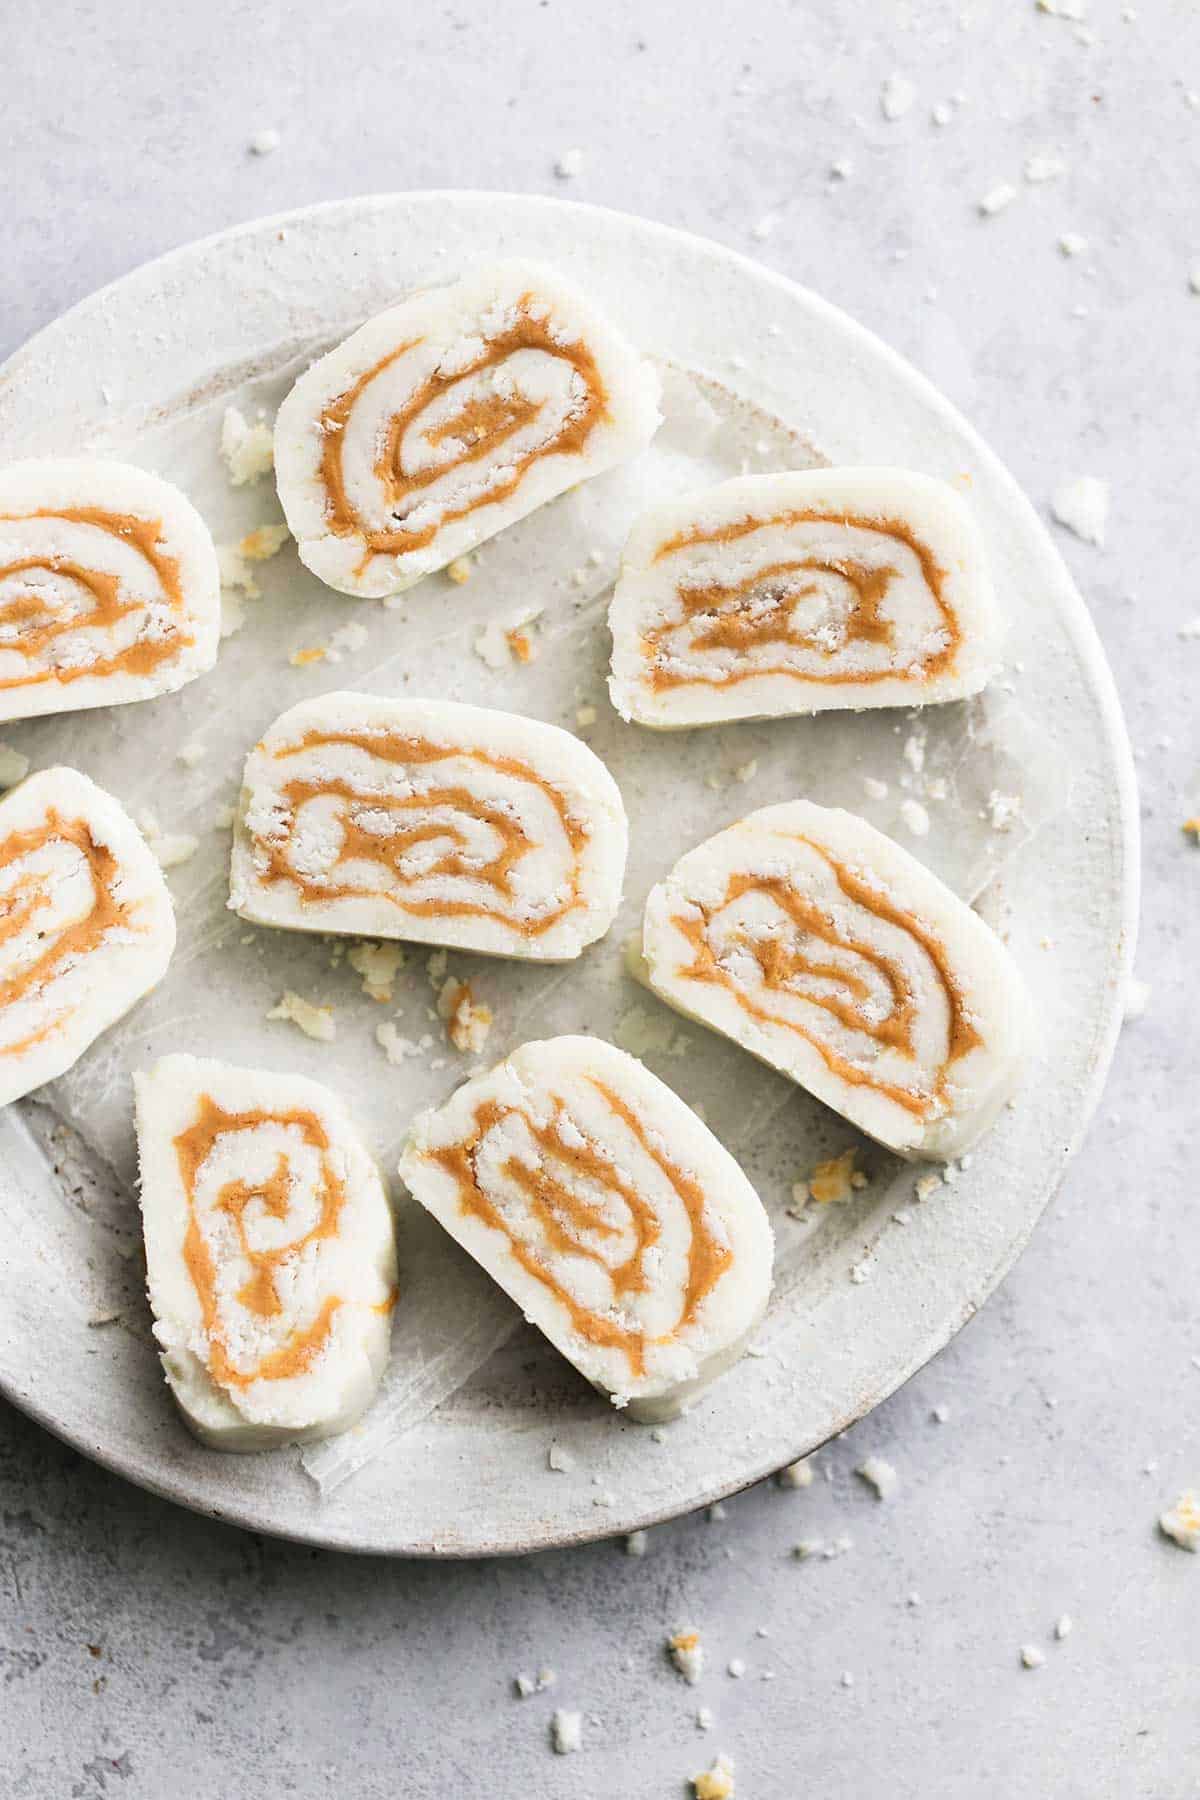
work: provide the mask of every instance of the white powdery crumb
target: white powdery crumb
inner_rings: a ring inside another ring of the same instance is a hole
[[[464,555],[454,559],[446,565],[445,572],[448,579],[455,585],[464,585],[470,580],[472,569],[470,558]]]
[[[894,122],[908,113],[916,97],[916,86],[905,74],[897,72],[889,76],[882,85],[880,93],[880,108],[886,120]]]
[[[1200,639],[1200,616],[1197,616],[1179,628],[1178,635],[1181,639],[1187,640]]]
[[[7,789],[13,787],[23,780],[30,768],[30,758],[9,745],[0,745],[0,789]]]
[[[854,1676],[852,1671],[847,1670],[842,1672],[840,1679],[842,1687],[848,1689],[854,1687]]]
[[[727,1516],[726,1509],[722,1503],[718,1501],[709,1506],[706,1513],[707,1521],[711,1523],[722,1522]]]
[[[780,1487],[796,1490],[810,1488],[815,1480],[814,1471],[809,1459],[800,1459],[780,1471],[778,1479]]]
[[[578,176],[584,169],[586,162],[585,152],[580,147],[571,147],[560,154],[555,165],[555,173],[558,178],[566,180]]]
[[[706,1706],[698,1708],[696,1716],[696,1725],[699,1730],[704,1731],[710,1730],[714,1723],[714,1715],[712,1709]]]
[[[198,740],[191,740],[177,748],[176,760],[185,766],[191,768],[197,766],[208,754],[206,746]]]
[[[768,214],[759,219],[751,229],[751,235],[756,241],[765,242],[772,236],[778,222],[776,215]]]
[[[599,1507],[610,1507],[616,1504],[616,1495],[610,1490],[603,1490],[593,1496],[593,1505]]]
[[[847,181],[852,178],[854,170],[853,160],[848,155],[835,160],[831,165],[829,173],[831,180],[842,181]]]
[[[847,1535],[843,1534],[831,1540],[816,1538],[800,1539],[792,1548],[793,1559],[804,1561],[813,1559],[834,1560],[849,1552],[853,1546],[853,1540]]]
[[[503,670],[515,662],[525,664],[533,660],[537,650],[527,630],[541,618],[544,607],[527,607],[505,619],[493,619],[476,635],[473,646],[476,654],[493,670]]]
[[[1063,481],[1055,491],[1051,501],[1051,510],[1056,521],[1071,531],[1085,542],[1104,548],[1109,504],[1109,488],[1107,482],[1094,476],[1080,476]]]
[[[727,1674],[734,1679],[742,1679],[746,1672],[746,1662],[740,1658],[732,1658],[727,1666]]]
[[[265,524],[250,532],[237,545],[217,545],[216,550],[220,583],[223,593],[223,601],[228,610],[228,619],[223,611],[222,636],[229,636],[244,623],[244,616],[236,601],[230,608],[229,597],[236,593],[249,600],[261,597],[261,589],[251,566],[275,556],[290,536],[287,526],[282,524]]]
[[[1020,1660],[1023,1667],[1027,1669],[1036,1669],[1042,1667],[1045,1661],[1044,1651],[1032,1644],[1026,1644],[1020,1648]]]
[[[883,800],[888,796],[889,788],[886,782],[870,776],[863,776],[862,783],[864,790],[868,797],[877,800]]]
[[[1037,0],[1037,11],[1072,22],[1079,23],[1086,19],[1088,0]]]
[[[249,149],[254,156],[264,157],[271,154],[279,147],[281,140],[280,132],[275,128],[269,127],[258,130],[250,140]]]
[[[852,1284],[859,1285],[865,1284],[870,1278],[872,1273],[872,1265],[865,1260],[852,1265],[849,1272],[849,1278]]]
[[[219,452],[225,464],[232,485],[240,487],[257,481],[273,468],[273,435],[271,427],[261,420],[251,424],[236,406],[228,406],[223,415],[220,435]]]
[[[734,779],[741,784],[747,784],[757,775],[758,769],[757,759],[751,759],[745,763],[737,767],[734,772]]]
[[[646,1555],[648,1547],[648,1533],[644,1530],[638,1530],[626,1535],[624,1547],[626,1555],[636,1558],[641,1558]]]
[[[1084,254],[1089,246],[1089,239],[1078,233],[1068,232],[1060,235],[1058,242],[1058,247],[1062,255],[1068,258],[1074,258]]]
[[[438,999],[438,1014],[446,1023],[447,1034],[454,1047],[462,1053],[481,1054],[493,1024],[493,1012],[486,1004],[475,1001],[469,984],[450,976],[441,988]]]
[[[547,1453],[547,1464],[549,1469],[558,1472],[570,1472],[576,1467],[576,1459],[570,1451],[557,1443],[551,1443]]]
[[[427,1034],[417,1042],[402,1035],[392,1021],[385,1021],[376,1026],[375,1033],[376,1040],[391,1065],[398,1066],[407,1060],[423,1055],[432,1045],[432,1037]]]
[[[1161,1514],[1159,1520],[1160,1531],[1182,1548],[1194,1552],[1200,1551],[1200,1492],[1188,1489],[1182,1494],[1172,1507]]]
[[[1200,295],[1200,263],[1196,263],[1190,270],[1188,279],[1190,291],[1194,294]]]
[[[1067,165],[1063,158],[1053,153],[1035,153],[1028,154],[1024,162],[1023,171],[1026,181],[1032,184],[1039,184],[1057,179],[1066,173]]]
[[[721,1753],[707,1771],[700,1772],[690,1777],[695,1800],[734,1800],[735,1792],[734,1763],[728,1755]]]
[[[1010,830],[1022,811],[1022,797],[1018,795],[1006,795],[994,789],[989,795],[986,806],[987,819],[992,829],[999,832]]]
[[[951,1415],[949,1407],[944,1404],[938,1404],[932,1408],[931,1416],[935,1423],[944,1424],[949,1420]]]
[[[369,998],[379,1003],[388,1003],[392,1001],[395,977],[405,962],[405,952],[400,945],[364,940],[353,945],[345,957],[349,965],[362,979],[363,992]]]
[[[1149,1006],[1152,990],[1149,984],[1132,976],[1127,981],[1124,1000],[1123,1017],[1126,1022],[1135,1021],[1145,1016]]]
[[[559,1709],[554,1712],[551,1724],[551,1738],[554,1751],[558,1754],[564,1755],[579,1751],[582,1743],[582,1716],[581,1712]]]
[[[891,1215],[892,1221],[901,1226],[906,1227],[911,1224],[913,1215],[910,1210],[903,1208],[895,1210]]]
[[[337,663],[347,654],[360,650],[368,641],[368,629],[360,622],[354,621],[336,629],[332,634],[325,648],[325,657],[332,663]]]
[[[926,735],[924,727],[911,732],[905,741],[902,752],[903,759],[916,774],[920,774],[924,768],[926,744]]]
[[[931,110],[931,119],[933,124],[940,128],[947,126],[952,122],[954,115],[954,106],[952,101],[938,101]]]
[[[927,810],[920,802],[910,797],[902,801],[899,809],[901,818],[907,829],[915,836],[923,837],[928,834],[930,827],[930,818]]]
[[[1054,1627],[1054,1636],[1057,1641],[1063,1641],[1072,1633],[1074,1621],[1069,1614],[1063,1613],[1057,1620]]]
[[[336,1036],[336,1028],[332,1008],[328,1006],[319,1006],[288,989],[266,1016],[270,1020],[285,1020],[293,1024],[307,1036],[319,1042],[332,1042]]]
[[[704,1665],[704,1652],[699,1631],[692,1629],[685,1629],[674,1633],[668,1640],[668,1650],[675,1667],[690,1685],[694,1685],[699,1681]]]
[[[137,817],[136,822],[161,868],[167,871],[189,860],[199,848],[199,839],[192,834],[164,832],[156,816],[151,811],[142,811]]]
[[[1007,208],[1018,196],[1018,190],[1012,182],[1001,182],[990,189],[978,202],[978,212],[985,217],[995,216]]]
[[[899,1477],[893,1465],[884,1458],[874,1456],[867,1459],[854,1472],[873,1488],[878,1500],[885,1501],[891,1498],[899,1488]]]
[[[943,1184],[943,1175],[932,1171],[917,1179],[914,1190],[916,1199],[920,1202],[926,1202],[938,1188]]]

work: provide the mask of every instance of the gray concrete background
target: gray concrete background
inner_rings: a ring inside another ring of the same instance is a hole
[[[924,1374],[819,1459],[833,1475],[803,1494],[765,1486],[730,1502],[724,1520],[686,1519],[653,1532],[644,1562],[613,1544],[507,1563],[437,1566],[368,1562],[265,1541],[172,1509],[91,1466],[12,1412],[0,1411],[0,1793],[10,1800],[117,1793],[124,1800],[285,1796],[676,1797],[720,1749],[736,1759],[738,1800],[889,1796],[1194,1796],[1200,1792],[1200,1563],[1156,1536],[1156,1513],[1200,1473],[1200,1255],[1195,1166],[1200,856],[1178,829],[1200,807],[1199,642],[1178,635],[1200,612],[1196,532],[1200,436],[1200,138],[1200,15],[1191,0],[1090,0],[1084,27],[1019,0],[955,4],[510,0],[502,7],[365,1],[49,4],[6,9],[0,139],[2,354],[85,293],[176,244],[265,212],[362,191],[448,186],[563,192],[710,234],[821,290],[910,356],[970,415],[1042,507],[1061,478],[1093,473],[1113,488],[1108,548],[1062,540],[1115,667],[1140,762],[1146,887],[1139,972],[1153,987],[1148,1015],[1127,1028],[1091,1139],[1022,1261],[981,1317]],[[685,1621],[703,1629],[711,1672],[690,1690],[662,1659],[663,1633]],[[585,1711],[583,1752],[555,1758],[547,1727],[555,1703]],[[851,1471],[871,1451],[892,1459],[903,1486],[880,1506]],[[798,1564],[787,1553],[796,1538],[840,1531],[855,1543],[838,1561]],[[884,120],[879,86],[900,71],[918,90],[904,118]],[[1050,149],[1069,165],[1061,179],[1031,186],[1021,176],[1025,155]],[[559,1672],[554,1693],[516,1700],[511,1676],[547,1663]],[[976,203],[1004,179],[1021,190],[1007,211],[983,218]],[[571,146],[585,151],[584,172],[564,184],[553,164]],[[247,141],[263,126],[282,134],[274,155],[252,157]],[[1064,231],[1090,240],[1074,259],[1056,249]],[[936,127],[930,109],[959,94],[951,123]],[[1041,1669],[1018,1666],[1024,1642],[1046,1651]],[[714,1709],[714,1730],[696,1730],[696,1705]],[[1051,1633],[1063,1611],[1076,1622],[1062,1644]]]

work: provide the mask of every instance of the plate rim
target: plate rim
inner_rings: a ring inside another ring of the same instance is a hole
[[[1093,1054],[1079,1096],[1074,1123],[1040,1207],[1020,1227],[997,1261],[954,1312],[922,1333],[905,1366],[831,1424],[825,1441],[856,1423],[902,1387],[939,1353],[989,1299],[1022,1255],[1085,1139],[1106,1082],[1120,1029],[1124,986],[1134,966],[1140,899],[1140,824],[1135,763],[1116,684],[1093,619],[1042,516],[997,453],[929,377],[858,319],[809,287],[716,239],[620,209],[552,196],[483,189],[442,187],[344,196],[249,219],[174,247],[126,271],[83,297],[24,341],[0,365],[0,389],[20,378],[22,360],[37,355],[45,341],[104,304],[125,285],[193,257],[264,231],[297,228],[330,213],[370,213],[409,203],[467,202],[618,221],[669,244],[687,245],[786,295],[893,368],[920,402],[959,432],[1014,509],[1024,514],[1058,577],[1058,612],[1098,710],[1116,776],[1115,808],[1121,864],[1113,895],[1120,913],[1113,982],[1100,1007]],[[363,1543],[315,1513],[312,1521],[280,1525],[253,1494],[225,1504],[203,1499],[182,1483],[172,1481],[149,1457],[114,1453],[71,1424],[55,1417],[0,1369],[0,1395],[40,1426],[89,1459],[160,1498],[234,1526],[288,1541],[356,1554],[460,1561],[580,1545],[663,1523],[752,1486],[820,1445],[802,1442],[786,1457],[773,1452],[752,1474],[718,1481],[683,1504],[658,1505],[624,1520],[618,1531],[602,1518],[587,1527],[553,1528],[496,1542],[444,1543],[429,1539]]]

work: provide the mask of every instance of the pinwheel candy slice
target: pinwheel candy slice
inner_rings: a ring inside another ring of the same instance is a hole
[[[957,699],[982,689],[996,668],[1000,633],[981,537],[965,501],[945,482],[899,469],[838,468],[748,476],[657,507],[639,517],[628,540],[611,609],[613,703],[625,719],[662,729],[843,708],[906,706]]]
[[[580,1036],[525,1044],[492,1071],[461,1086],[446,1104],[415,1119],[403,1153],[401,1175],[416,1198],[483,1267],[586,1378],[639,1421],[668,1418],[741,1355],[764,1311],[770,1287],[774,1240],[764,1208],[736,1162],[685,1104],[635,1059],[604,1042]]]
[[[277,413],[274,463],[280,499],[304,563],[326,583],[349,594],[385,596],[405,589],[574,485],[634,455],[648,443],[660,422],[658,376],[591,303],[554,273],[535,264],[505,261],[475,270],[453,285],[421,291],[368,322],[303,373]]]
[[[215,549],[204,522],[183,494],[161,478],[119,462],[70,459],[21,462],[0,470],[0,721],[141,700],[179,688],[213,666],[219,642],[220,594]]]
[[[948,1159],[964,1152],[991,1123],[1015,1086],[1030,1038],[1030,1011],[1024,983],[1009,953],[985,922],[908,853],[856,815],[799,801],[763,808],[686,854],[647,899],[638,972],[653,990],[679,1010],[730,1037],[886,1145],[906,1156]]]
[[[31,775],[0,801],[0,1104],[6,1104],[68,1070],[99,1035],[163,978],[175,946],[175,921],[165,879],[151,851],[120,805],[79,771],[54,766]]]
[[[252,1451],[286,1441],[328,1437],[351,1426],[368,1406],[387,1363],[396,1281],[393,1221],[383,1184],[340,1100],[325,1087],[302,1076],[269,1073],[176,1053],[134,1077],[148,1288],[166,1378],[189,1426],[212,1448]]]
[[[302,703],[278,718],[248,758],[233,852],[230,905],[246,920],[298,929],[414,940],[545,962],[569,960],[608,929],[620,900],[628,830],[619,790],[602,762],[578,739],[555,727],[510,714],[456,703],[337,693]]]

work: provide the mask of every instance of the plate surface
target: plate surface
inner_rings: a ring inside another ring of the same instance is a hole
[[[1094,1110],[1118,1025],[1136,918],[1136,813],[1132,764],[1114,690],[1089,618],[1044,528],[1007,473],[942,398],[886,347],[819,299],[716,245],[624,216],[546,199],[446,192],[355,200],[256,223],[169,255],[93,297],[35,338],[0,371],[0,459],[88,450],[144,463],[181,482],[224,542],[279,514],[270,485],[232,490],[215,455],[223,406],[273,407],[310,355],[401,293],[501,253],[538,256],[584,284],[667,374],[667,425],[647,459],[566,496],[485,548],[465,589],[433,576],[390,609],[323,590],[287,551],[260,571],[262,589],[213,674],[162,701],[10,727],[3,735],[36,763],[75,761],[133,809],[201,838],[200,852],[170,876],[182,927],[177,958],[162,988],[37,1101],[0,1115],[0,1389],[87,1454],[167,1497],[256,1529],[364,1552],[454,1555],[528,1550],[627,1531],[721,1497],[807,1452],[869,1410],[933,1355],[985,1300],[1026,1242]],[[213,827],[250,743],[286,704],[337,687],[449,695],[578,727],[618,776],[634,828],[625,906],[611,937],[564,971],[451,958],[497,1013],[487,1059],[530,1037],[586,1028],[639,1051],[708,1121],[744,1164],[773,1216],[778,1242],[776,1292],[756,1350],[658,1440],[607,1409],[410,1204],[399,1201],[403,1290],[388,1388],[362,1428],[331,1451],[236,1457],[201,1450],[175,1418],[153,1351],[141,1288],[128,1070],[172,1048],[311,1072],[354,1101],[386,1170],[411,1112],[448,1092],[468,1066],[443,1041],[424,953],[412,953],[389,1008],[378,1008],[328,942],[248,929],[222,911],[227,836]],[[1037,995],[1041,1042],[1021,1095],[965,1166],[918,1204],[914,1169],[864,1145],[870,1184],[851,1204],[790,1218],[791,1184],[855,1134],[789,1084],[629,986],[619,956],[649,886],[685,848],[747,810],[798,794],[861,811],[905,841],[898,801],[921,797],[933,821],[928,837],[909,843],[1006,934]],[[962,483],[988,537],[998,589],[1013,622],[1009,671],[983,701],[911,715],[833,715],[660,738],[620,724],[604,698],[605,598],[625,525],[644,500],[737,470],[824,461],[906,464]],[[541,606],[535,663],[494,668],[474,650],[484,623]],[[264,1015],[286,987],[335,1007],[337,1043],[318,1046]],[[372,1028],[401,1008],[397,1030],[430,1044],[399,1068],[386,1063]],[[1017,827],[996,832],[986,803],[998,791],[1023,802]],[[326,659],[295,668],[287,652],[315,644]],[[333,646],[333,632],[354,620],[366,641]],[[566,1473],[546,1467],[552,1441],[574,1458]],[[190,739],[206,753],[190,767],[174,755]],[[867,799],[865,775],[888,782],[888,798]]]

